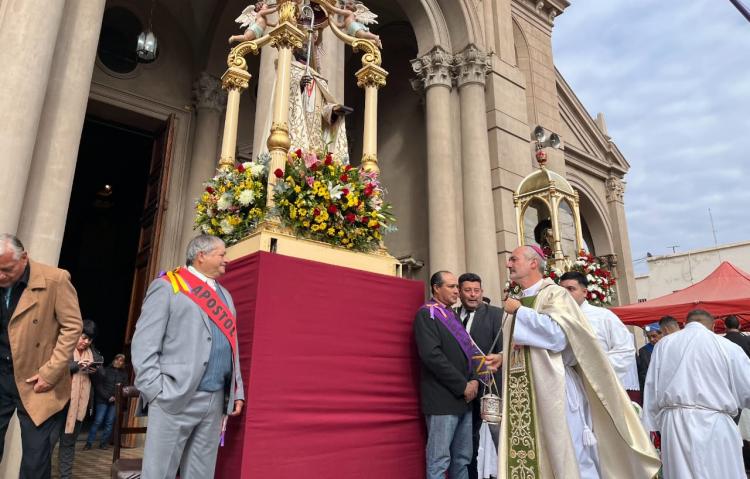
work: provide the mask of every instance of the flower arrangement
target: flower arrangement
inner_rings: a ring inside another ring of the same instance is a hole
[[[279,215],[283,224],[292,229],[296,235],[359,251],[370,251],[378,248],[384,234],[395,230],[393,224],[395,220],[391,212],[391,205],[383,200],[384,191],[375,172],[368,172],[344,163],[329,153],[318,154],[298,149],[289,153],[285,172],[278,168],[273,173],[277,179],[274,190],[275,213]]]
[[[587,300],[592,304],[599,306],[606,306],[613,303],[615,292],[614,287],[616,281],[609,270],[605,269],[593,255],[585,251],[581,250],[569,270],[580,272],[585,275],[588,281],[588,287]]]
[[[264,217],[266,212],[267,166],[271,156],[267,154],[263,154],[256,161],[239,163],[229,170],[219,171],[214,177],[204,184],[205,190],[196,203],[197,212],[194,224],[201,232],[219,237],[228,245],[237,242],[250,233]]]
[[[569,264],[566,269],[568,271],[577,271],[585,275],[588,281],[588,286],[587,301],[592,304],[598,306],[607,306],[612,304],[615,293],[614,286],[616,282],[609,271],[602,266],[593,255],[581,249],[576,260]],[[555,283],[559,284],[560,278],[565,272],[554,266],[554,260],[548,255],[549,258],[545,267],[544,277],[552,279]],[[522,288],[516,283],[512,281],[506,281],[504,292],[511,297],[518,298],[522,295]]]

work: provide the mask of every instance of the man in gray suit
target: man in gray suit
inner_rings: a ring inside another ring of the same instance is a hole
[[[149,416],[142,471],[142,479],[174,479],[179,468],[181,479],[213,479],[220,437],[223,433],[223,412],[233,417],[240,414],[245,403],[236,342],[235,309],[230,294],[215,281],[225,272],[225,245],[219,238],[202,234],[189,242],[187,250],[187,265],[154,280],[148,289],[132,342],[132,361],[136,376],[135,385],[140,390],[139,411],[147,410]]]
[[[476,273],[463,273],[458,280],[461,305],[456,312],[464,327],[480,350],[486,354],[496,354],[502,350],[502,343],[501,324],[503,312],[500,308],[485,304],[483,294],[481,279]],[[477,479],[477,456],[479,443],[480,429],[482,424],[480,403],[484,388],[480,384],[480,389],[476,397],[472,402],[472,410],[473,427],[472,431],[473,443],[472,461],[469,465],[469,479]],[[497,436],[499,431],[495,427],[491,427],[493,439],[497,446]],[[500,391],[500,372],[494,374]]]

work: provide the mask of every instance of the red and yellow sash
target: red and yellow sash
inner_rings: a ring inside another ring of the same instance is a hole
[[[162,278],[171,283],[175,294],[182,292],[200,308],[222,332],[228,340],[232,349],[233,361],[236,353],[236,320],[234,315],[215,290],[184,267],[180,267],[173,271],[167,272]]]

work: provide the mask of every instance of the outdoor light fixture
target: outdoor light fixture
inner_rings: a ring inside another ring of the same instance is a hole
[[[136,54],[137,52],[138,61],[142,63],[148,63],[152,62],[156,59],[158,44],[157,39],[152,30],[153,13],[156,0],[152,0],[151,10],[149,16],[148,28],[138,36]]]

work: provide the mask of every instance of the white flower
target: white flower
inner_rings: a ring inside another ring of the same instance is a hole
[[[210,228],[208,224],[203,224],[201,228],[204,233],[208,234]]]
[[[243,162],[242,165],[246,170],[251,168],[253,163],[249,161],[245,162]]]
[[[221,231],[225,234],[230,234],[233,232],[234,228],[229,222],[226,218],[220,222],[220,227]]]
[[[328,188],[329,194],[332,199],[340,199],[343,193],[343,187],[340,185],[336,185],[334,186],[331,181],[328,181]]]
[[[254,163],[248,163],[252,176],[257,177],[261,176],[265,173],[266,169],[266,165],[264,164],[257,163],[253,162]]]
[[[221,211],[226,210],[232,205],[232,196],[230,193],[226,193],[221,196],[217,202],[217,209]]]
[[[254,197],[254,193],[251,189],[247,189],[242,191],[239,195],[238,200],[241,205],[246,206],[250,204],[253,201]]]

